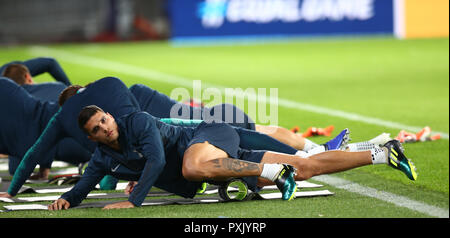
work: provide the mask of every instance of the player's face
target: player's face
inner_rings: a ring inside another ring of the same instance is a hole
[[[107,145],[117,140],[118,136],[119,136],[118,129],[117,125],[113,117],[108,113],[98,112],[92,116],[85,125],[85,129],[89,132],[88,138],[96,142],[99,142]]]

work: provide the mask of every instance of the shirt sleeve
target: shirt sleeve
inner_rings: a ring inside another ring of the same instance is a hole
[[[133,118],[132,125],[132,130],[131,132],[136,139],[137,143],[136,147],[137,151],[141,153],[146,160],[143,171],[137,185],[133,190],[128,200],[136,206],[140,206],[153,185],[163,170],[165,165],[165,157],[164,150],[160,134],[153,117],[146,113],[139,113]]]
[[[61,195],[61,197],[70,203],[70,207],[78,206],[95,187],[107,173],[104,165],[99,162],[102,158],[101,159],[101,154],[98,149],[96,149],[86,169],[81,178],[71,190]]]
[[[49,121],[46,128],[34,144],[26,153],[22,159],[14,175],[10,185],[8,189],[8,194],[15,196],[19,190],[25,182],[30,176],[36,167],[41,157],[45,157],[44,155],[50,151],[59,139],[63,137],[63,133],[61,131],[61,127],[58,121],[57,117],[60,111],[58,111]]]
[[[44,73],[49,73],[55,80],[64,84],[68,86],[72,85],[66,74],[58,62],[58,61],[53,58],[45,57],[38,57],[22,62],[20,62],[24,65],[29,69],[30,73],[33,77]]]

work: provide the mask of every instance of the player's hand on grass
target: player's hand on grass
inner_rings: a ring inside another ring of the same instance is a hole
[[[136,185],[137,185],[138,182],[136,181],[130,181],[124,190],[124,193],[127,195],[131,194],[131,193]]]
[[[12,198],[14,196],[12,196],[6,192],[0,192],[0,197],[8,198]]]
[[[60,210],[64,209],[65,210],[69,208],[70,207],[70,203],[64,199],[60,198],[59,199],[52,203],[53,204],[48,205],[48,210]]]
[[[127,208],[131,208],[135,207],[134,204],[128,201],[122,201],[124,202],[120,202],[107,205],[103,208],[103,210],[116,209]]]

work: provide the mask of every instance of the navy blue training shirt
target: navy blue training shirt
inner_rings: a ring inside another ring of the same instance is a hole
[[[138,181],[128,200],[136,206],[141,205],[153,185],[170,192],[187,197],[191,197],[196,194],[183,193],[183,191],[196,191],[196,189],[186,189],[187,187],[198,186],[198,182],[190,182],[184,179],[179,169],[174,169],[174,166],[181,166],[183,153],[189,141],[192,137],[193,128],[185,128],[166,124],[156,119],[146,112],[137,112],[122,117],[116,120],[119,131],[119,136],[118,140],[122,151],[118,152],[104,145],[99,144],[81,179],[74,187],[71,191],[65,193],[61,197],[69,202],[72,208],[78,205],[104,176],[108,174],[120,179]],[[170,181],[164,180],[168,177],[171,177]],[[172,173],[178,173],[175,177]]]
[[[8,65],[13,64],[20,64],[25,65],[28,69],[32,77],[45,73],[49,73],[55,80],[66,85],[66,86],[70,86],[71,82],[58,62],[58,61],[53,58],[47,57],[38,57],[27,60],[23,61],[13,61],[5,64],[0,67],[0,73],[1,75]]]
[[[22,86],[25,90],[38,99],[42,101],[48,101],[57,103],[60,93],[67,87],[65,84],[58,82],[50,82],[46,83],[42,83],[29,85],[27,84]]]
[[[69,98],[56,114],[50,120],[41,135],[31,148],[27,151],[15,173],[8,191],[10,195],[14,196],[31,174],[36,166],[38,158],[48,153],[51,148],[61,140],[66,137],[71,137],[81,145],[93,153],[97,144],[88,139],[86,135],[79,129],[77,121],[78,115],[82,108],[88,105],[96,105],[108,112],[116,118],[129,113],[140,110],[139,104],[123,82],[120,79],[112,77],[106,77],[92,83],[83,91]]]
[[[58,110],[59,106],[55,103],[51,102],[43,102],[30,95],[24,88],[18,85],[13,81],[4,77],[0,77],[0,135],[0,153],[6,154],[17,157],[23,157],[27,151],[34,143],[40,135],[50,119]]]

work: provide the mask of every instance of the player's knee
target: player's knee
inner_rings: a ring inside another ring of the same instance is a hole
[[[297,173],[295,177],[296,182],[297,181],[301,181],[310,179],[312,176],[312,174],[307,171],[297,171]]]
[[[308,162],[310,161],[306,161],[302,163],[297,163],[297,164],[293,166],[297,169],[297,173],[295,177],[295,180],[305,180],[309,179],[315,175],[316,174],[314,166],[312,165],[313,164]]]

